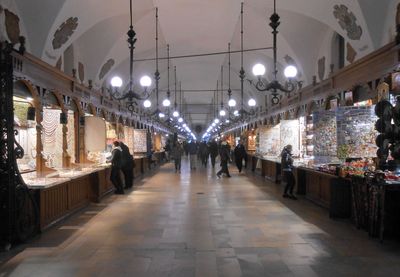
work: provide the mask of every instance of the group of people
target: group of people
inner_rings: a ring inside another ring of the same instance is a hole
[[[210,157],[212,167],[215,168],[216,159],[219,154],[220,158],[220,164],[221,168],[216,174],[219,179],[224,173],[227,177],[231,177],[227,163],[231,162],[231,149],[227,141],[222,141],[219,146],[216,141],[204,142],[197,142],[193,141],[184,144],[178,141],[174,141],[171,146],[169,140],[165,149],[168,159],[173,159],[175,163],[175,172],[180,174],[182,156],[186,153],[190,159],[190,169],[195,171],[197,164],[197,160],[200,160],[202,165],[206,168]],[[116,189],[116,193],[123,193],[122,184],[119,173],[120,169],[125,177],[125,188],[132,188],[133,180],[132,168],[134,167],[134,161],[132,155],[130,155],[128,147],[121,142],[115,141],[111,159],[112,165],[111,179]],[[297,200],[293,193],[295,182],[293,171],[292,145],[286,145],[281,152],[281,166],[283,175],[283,179],[286,183],[284,190],[283,197]],[[233,151],[234,160],[239,172],[243,170],[243,160],[247,167],[247,152],[241,140],[240,139]]]
[[[114,147],[112,151],[111,156],[108,160],[108,162],[111,162],[111,174],[110,179],[113,184],[115,188],[115,194],[124,194],[124,189],[128,189],[133,187],[133,169],[135,165],[133,156],[129,153],[129,147],[120,141],[114,141],[113,144]],[[121,175],[122,171],[124,178],[124,183],[122,180]]]

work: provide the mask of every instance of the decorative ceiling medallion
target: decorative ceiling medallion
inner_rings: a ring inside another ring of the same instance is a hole
[[[99,80],[103,79],[104,77],[110,70],[115,63],[114,59],[109,59],[102,67],[99,74]]]
[[[52,45],[54,50],[61,48],[63,44],[64,44],[68,41],[69,37],[73,34],[76,29],[78,25],[78,18],[76,17],[70,17],[64,22],[59,27],[54,34],[54,37],[52,41]]]
[[[318,61],[318,76],[321,81],[324,80],[325,74],[325,63],[326,59],[325,56],[321,58]]]
[[[361,26],[357,25],[357,19],[353,13],[353,12],[349,11],[348,7],[344,5],[336,5],[335,4],[333,13],[334,17],[338,20],[338,22],[342,29],[346,31],[347,33],[348,38],[352,40],[360,40],[362,34],[362,30]]]
[[[5,22],[6,30],[9,40],[14,44],[19,42],[20,31],[19,22],[19,17],[15,14],[7,9],[4,10],[5,14]]]
[[[84,66],[80,61],[78,64],[78,75],[79,79],[81,82],[82,84],[84,80]]]
[[[346,59],[349,63],[353,63],[357,55],[357,53],[353,47],[352,47],[350,43],[348,43],[346,44],[347,52]]]

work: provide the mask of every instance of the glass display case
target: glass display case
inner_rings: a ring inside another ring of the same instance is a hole
[[[134,153],[146,153],[147,151],[147,130],[145,129],[135,129],[134,132]]]
[[[31,103],[33,101],[25,98],[15,97],[14,95],[14,126],[17,133],[15,137],[16,142],[24,149],[24,155],[22,159],[18,159],[17,162],[20,172],[23,173],[32,171],[36,170],[36,163],[37,149],[36,151],[37,143],[37,136],[35,116],[35,112]]]
[[[63,126],[60,122],[61,109],[44,107],[43,110],[43,118],[42,122],[43,130],[42,138],[43,150],[42,154],[44,159],[46,160],[46,166],[49,168],[63,168]]]

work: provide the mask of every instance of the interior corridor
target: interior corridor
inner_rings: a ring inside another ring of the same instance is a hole
[[[12,251],[13,258],[2,257],[0,276],[177,276],[187,277],[192,276],[336,276],[399,276],[400,268],[399,244],[395,242],[380,244],[377,240],[368,238],[367,233],[357,229],[349,222],[329,219],[327,211],[302,198],[297,201],[281,198],[281,186],[263,180],[250,172],[239,174],[235,168],[231,167],[232,178],[217,178],[215,172],[220,168],[199,168],[195,171],[190,171],[187,159],[183,159],[182,174],[176,174],[172,163],[166,164],[149,176],[135,183],[135,188],[124,195],[114,195],[97,205],[93,205],[56,226],[31,242]]]

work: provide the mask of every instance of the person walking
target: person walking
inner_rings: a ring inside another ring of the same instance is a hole
[[[165,154],[166,162],[169,162],[171,157],[170,156],[171,149],[170,140],[167,140],[166,143],[165,147],[164,145]]]
[[[122,150],[118,141],[114,141],[113,143],[114,149],[112,150],[112,154],[108,161],[111,162],[111,174],[110,179],[114,186],[116,190],[115,191],[116,194],[124,194],[124,192],[120,175],[120,173],[122,165]]]
[[[191,170],[196,169],[196,163],[198,151],[198,148],[196,142],[192,141],[188,144],[188,150],[190,157],[190,168]]]
[[[135,167],[134,163],[134,159],[132,155],[130,154],[129,147],[122,142],[119,142],[122,151],[121,160],[121,169],[123,173],[125,182],[125,189],[128,189],[133,187],[133,181],[134,177],[133,172],[133,168]]]
[[[284,191],[283,197],[285,198],[289,198],[297,201],[297,197],[293,195],[293,191],[295,184],[295,178],[293,172],[293,166],[292,149],[292,145],[288,145],[283,148],[283,149],[281,153],[281,164],[284,177],[286,184]]]
[[[243,144],[241,140],[240,139],[237,145],[234,150],[234,156],[236,165],[239,171],[239,173],[241,173],[243,165],[243,160],[246,160],[247,158],[247,153]]]
[[[201,143],[199,149],[200,158],[203,166],[206,167],[207,167],[208,158],[209,154],[208,148],[206,143],[205,141]]]
[[[175,141],[171,150],[171,158],[173,158],[175,162],[175,173],[181,173],[181,161],[184,150],[181,144],[177,141],[176,142]]]
[[[208,147],[210,155],[211,162],[213,169],[215,166],[216,157],[218,156],[218,145],[214,140],[210,142]]]
[[[217,172],[217,177],[220,178],[221,176],[221,174],[225,173],[227,177],[231,177],[229,171],[228,167],[228,163],[230,159],[230,148],[228,144],[225,141],[221,143],[220,151],[219,156],[220,154],[221,164],[220,162],[221,167],[220,171]]]

